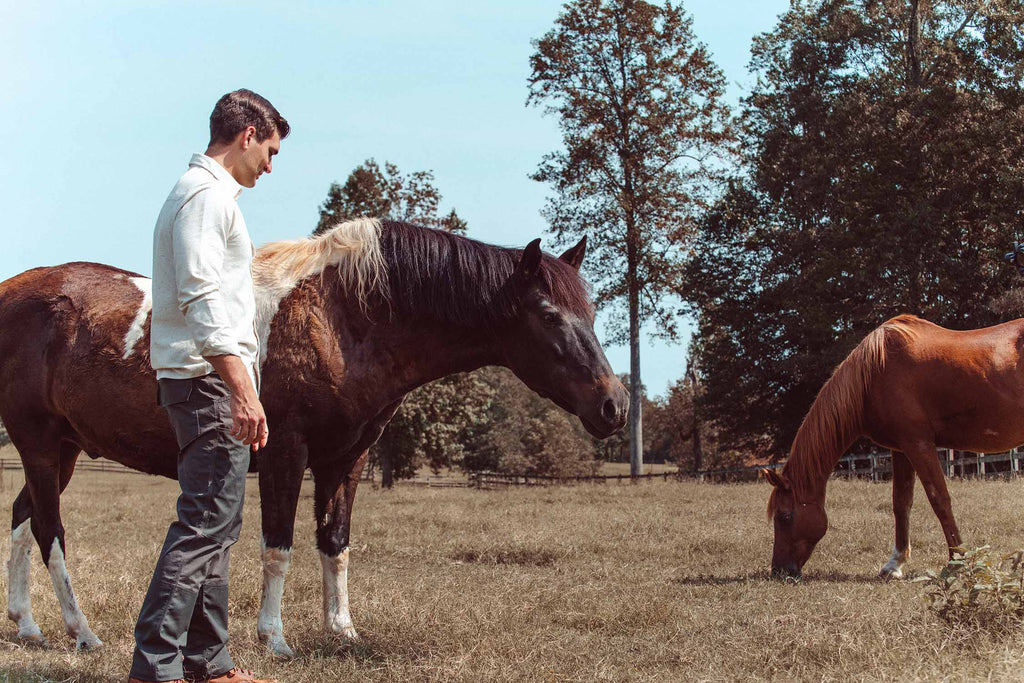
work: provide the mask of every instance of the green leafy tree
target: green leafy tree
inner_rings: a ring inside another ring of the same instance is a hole
[[[557,476],[593,475],[600,465],[593,440],[575,417],[568,414],[546,399],[540,397],[526,386],[507,369],[491,367],[473,373],[491,386],[491,401],[485,417],[472,425],[465,441],[463,467],[468,470],[486,470],[514,474]]]
[[[612,331],[616,340],[630,343],[632,395],[640,396],[640,333],[645,320],[655,320],[661,333],[674,335],[674,315],[669,305],[677,264],[715,177],[716,160],[724,154],[731,139],[728,112],[723,100],[725,79],[704,45],[695,41],[691,20],[680,6],[654,4],[640,0],[574,0],[565,5],[552,30],[534,43],[528,101],[558,116],[565,149],[545,156],[533,178],[551,184],[555,192],[543,212],[561,243],[572,242],[586,234],[594,254],[588,261],[589,272],[598,285],[597,302],[613,306]],[[642,470],[642,400],[630,403],[631,472],[638,475]]]
[[[1024,87],[1024,7],[1020,1],[796,0],[774,29],[754,40],[752,66],[760,79],[741,112],[743,167],[715,208],[707,213],[683,283],[698,315],[697,353],[703,377],[701,411],[713,416],[729,442],[760,453],[785,454],[808,407],[831,371],[868,331],[897,313],[912,313],[954,328],[978,327],[999,321],[992,302],[1000,300],[1018,276],[1000,258],[1013,240],[1024,183]]]
[[[329,188],[327,198],[321,206],[319,220],[313,234],[317,235],[345,220],[360,217],[388,218],[451,231],[464,234],[467,226],[454,209],[446,216],[439,216],[438,211],[442,196],[435,186],[432,171],[419,171],[404,175],[396,165],[386,161],[382,170],[373,158],[368,160],[351,172],[344,184],[332,183]]]
[[[388,488],[394,480],[413,477],[419,467],[428,466],[436,473],[442,469],[461,465],[466,457],[466,445],[469,441],[469,430],[486,419],[487,412],[494,397],[493,388],[476,373],[460,373],[437,380],[410,393],[373,448],[375,463],[382,468],[382,480]]]

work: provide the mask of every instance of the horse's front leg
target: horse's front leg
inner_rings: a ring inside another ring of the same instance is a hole
[[[261,453],[259,475],[261,504],[263,581],[261,603],[257,626],[259,640],[265,644],[272,654],[282,657],[293,657],[294,653],[283,636],[282,605],[284,586],[290,563],[293,539],[295,514],[306,464],[306,448],[295,438]]]
[[[907,456],[899,451],[892,451],[893,488],[892,497],[895,532],[894,547],[889,561],[880,569],[879,576],[896,579],[904,577],[902,569],[910,555],[909,520],[913,501],[915,478],[915,472]]]
[[[352,639],[357,639],[358,635],[351,618],[347,581],[350,552],[349,545],[351,516],[355,492],[369,452],[364,450],[353,464],[335,462],[324,464],[313,470],[315,481],[315,511],[317,523],[317,545],[320,552],[323,575],[323,590],[324,624],[327,631]]]
[[[945,476],[936,454],[935,444],[931,442],[916,442],[902,449],[920,479],[932,508],[942,527],[949,550],[949,557],[952,558],[953,548],[961,545],[960,534],[952,512],[951,500],[947,488]]]

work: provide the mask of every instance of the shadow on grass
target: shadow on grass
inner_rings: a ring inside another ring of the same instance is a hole
[[[773,579],[768,570],[763,570],[746,574],[730,576],[721,576],[702,574],[676,577],[673,582],[681,585],[700,586],[714,586],[755,582],[789,583],[795,585],[815,583],[848,583],[869,584],[873,583],[884,584],[888,581],[874,574],[850,574],[836,571],[807,573],[798,579]]]
[[[46,681],[59,681],[63,683],[108,683],[125,680],[126,676],[112,676],[84,673],[66,664],[41,664],[37,666],[13,665],[14,666],[0,665],[0,679],[6,683],[38,683]]]
[[[719,576],[707,574],[701,574],[685,576],[680,576],[673,579],[672,582],[680,585],[699,586],[716,586],[740,583],[759,582],[770,580],[769,572],[765,571],[761,571],[741,575],[731,576]]]
[[[292,643],[295,654],[295,661],[306,659],[346,659],[371,665],[381,665],[390,660],[423,661],[430,659],[432,653],[428,647],[419,647],[415,644],[407,644],[397,647],[391,642],[378,640],[372,637],[361,636],[358,641],[353,641],[337,635],[320,633],[306,638],[299,638]]]
[[[884,585],[891,580],[880,576],[876,573],[852,574],[836,571],[829,571],[827,572],[817,572],[804,575],[801,582],[806,583],[822,582],[823,583],[844,583],[867,584],[877,584]],[[907,580],[907,578],[893,581],[903,582]]]

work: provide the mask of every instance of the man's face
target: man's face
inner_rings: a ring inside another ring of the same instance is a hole
[[[239,170],[240,177],[236,178],[241,185],[250,188],[254,187],[257,179],[264,173],[270,173],[272,169],[272,159],[279,152],[281,141],[279,133],[275,130],[271,136],[262,142],[258,141],[254,128],[251,127],[242,133],[245,138],[241,164]]]

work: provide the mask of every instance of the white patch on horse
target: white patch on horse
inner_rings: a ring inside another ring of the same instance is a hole
[[[33,617],[30,594],[30,572],[31,550],[34,541],[30,527],[30,521],[26,520],[11,532],[11,554],[8,564],[8,618],[18,625],[18,638],[40,643],[46,642]]]
[[[257,627],[258,637],[269,649],[272,654],[283,657],[293,657],[294,653],[285,641],[283,634],[282,603],[285,578],[289,568],[291,549],[267,548],[265,540],[262,540],[262,559],[264,572],[262,598]]]
[[[132,354],[135,346],[145,333],[145,323],[152,307],[151,279],[142,277],[129,278],[144,295],[134,318],[127,331],[125,338],[123,359],[127,360]]]
[[[352,639],[358,639],[358,634],[354,628],[350,614],[347,585],[347,573],[349,561],[349,549],[345,548],[338,556],[332,557],[320,553],[323,572],[323,592],[325,628],[330,632],[336,633]]]
[[[908,558],[909,552],[909,546],[907,551],[901,552],[894,546],[891,557],[888,562],[884,565],[880,571],[880,576],[898,579],[903,577],[902,568]]]
[[[101,647],[102,643],[92,632],[85,616],[80,609],[74,594],[66,567],[65,559],[58,539],[54,538],[49,557],[48,568],[57,598],[60,604],[62,615],[68,635],[76,640],[76,646],[80,649],[90,650]]]
[[[266,244],[257,251],[252,267],[256,306],[255,327],[259,345],[259,364],[261,368],[266,359],[271,323],[282,301],[303,278],[322,273],[328,266],[336,266],[346,286],[350,287],[361,303],[365,303],[367,295],[373,291],[385,291],[386,276],[380,245],[381,223],[376,219],[358,219],[340,224],[318,237],[294,241],[280,241]]]

